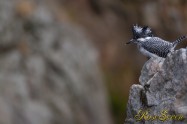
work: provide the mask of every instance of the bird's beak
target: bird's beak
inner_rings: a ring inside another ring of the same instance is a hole
[[[135,39],[131,39],[130,41],[125,44],[129,44],[133,42],[134,40]]]

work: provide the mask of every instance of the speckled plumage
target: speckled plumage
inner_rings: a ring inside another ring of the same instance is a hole
[[[167,54],[172,51],[174,50],[174,49],[177,45],[179,43],[183,40],[187,38],[186,36],[183,36],[179,38],[173,42],[172,43],[162,39],[158,37],[154,37],[154,36],[150,28],[148,27],[147,26],[142,28],[142,27],[135,25],[137,26],[133,26],[132,33],[133,31],[133,39],[128,42],[127,44],[131,43],[136,43],[140,52],[146,56],[149,57],[161,57],[166,58]]]

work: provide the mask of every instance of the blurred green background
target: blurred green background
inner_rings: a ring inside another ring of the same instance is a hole
[[[65,37],[63,41],[70,40],[76,35],[75,39],[82,40],[79,36],[79,34],[71,34],[72,31],[66,30],[66,24],[74,29],[74,27],[78,28],[83,35],[89,39],[84,41],[89,42],[98,55],[98,66],[102,73],[97,73],[104,83],[103,89],[106,89],[106,103],[109,107],[107,112],[109,115],[109,122],[116,124],[123,124],[126,116],[126,107],[128,100],[128,96],[131,85],[139,82],[138,79],[143,65],[147,60],[147,58],[137,51],[136,45],[125,45],[132,37],[131,28],[133,24],[138,24],[144,26],[150,26],[156,35],[166,40],[173,41],[180,36],[187,34],[187,1],[185,0],[132,0],[15,0],[13,5],[10,0],[2,0],[0,3],[2,11],[0,14],[1,19],[5,19],[3,24],[0,20],[0,25],[4,28],[0,29],[3,37],[5,30],[10,28],[3,27],[3,25],[11,26],[16,22],[22,22],[15,24],[15,30],[10,29],[9,31],[14,33],[19,32],[22,34],[14,35],[20,38],[11,40],[11,33],[6,35],[5,39],[0,39],[1,43],[3,41],[7,42],[16,40],[20,42],[15,48],[22,51],[24,56],[21,61],[30,58],[30,54],[34,55],[43,48],[45,50],[40,53],[43,57],[43,52],[46,53],[44,63],[47,63],[55,73],[49,80],[47,75],[46,78],[47,85],[54,88],[53,90],[47,88],[40,92],[42,85],[36,86],[31,83],[35,78],[25,81],[28,86],[33,90],[29,98],[44,102],[48,101],[47,105],[54,109],[53,110],[57,119],[54,121],[47,123],[56,124],[63,123],[61,119],[64,116],[60,116],[61,109],[70,114],[69,115],[65,114],[65,119],[72,120],[71,110],[83,110],[89,115],[87,116],[98,118],[97,115],[92,114],[92,109],[88,106],[103,106],[89,101],[83,102],[86,98],[81,98],[81,100],[70,100],[70,103],[80,101],[78,102],[82,107],[82,108],[74,106],[69,110],[62,102],[58,100],[59,106],[63,104],[63,107],[56,108],[57,105],[52,102],[53,100],[46,98],[43,99],[42,94],[57,92],[63,92],[62,88],[58,90],[54,89],[62,86],[54,86],[54,82],[58,82],[58,79],[54,80],[52,79],[62,73],[64,68],[66,73],[71,73],[65,65],[62,70],[58,71],[61,66],[58,62],[66,63],[66,59],[71,59],[71,55],[73,56],[71,61],[78,61],[76,58],[77,54],[79,60],[79,51],[83,50],[80,54],[81,57],[83,52],[85,55],[89,50],[84,50],[84,44],[74,43],[79,47],[71,47],[72,44],[62,45],[62,49],[68,50],[77,48],[78,50],[71,54],[66,56],[60,56],[64,51],[61,51],[61,46],[60,42],[54,45],[55,50],[51,52],[47,50],[50,45],[53,38],[62,29],[68,32],[68,39],[66,33],[54,39],[54,42],[58,41],[60,37]],[[76,115],[79,121],[74,121],[71,123],[90,123],[84,116],[83,112]],[[12,45],[4,45],[0,44],[0,48],[3,52],[2,56],[8,56],[7,53],[12,47]],[[72,96],[84,95],[86,91],[81,94],[76,94],[78,91],[74,93],[75,89],[80,89],[78,84],[74,90],[70,85],[68,90],[69,90]],[[76,70],[81,70],[82,65],[84,67],[85,63],[83,62],[81,66],[75,64],[72,66]],[[183,42],[177,48],[187,46],[187,42]],[[32,65],[38,65],[34,68],[36,69],[42,66],[37,62]],[[96,86],[91,83],[88,85],[91,87],[100,87],[100,83]],[[52,31],[47,34],[43,35],[42,32],[48,30]],[[75,80],[80,79],[76,77],[80,73],[76,71]],[[16,114],[15,120],[23,115]],[[46,41],[44,45],[39,42],[43,40]],[[97,75],[93,80],[93,82],[97,82]],[[7,19],[7,14],[14,18]],[[18,120],[17,123],[21,124],[25,122]],[[97,94],[97,90],[93,90],[93,94]],[[88,69],[87,72],[91,73],[92,69]],[[37,124],[37,120],[31,123],[32,124]],[[28,74],[35,74],[35,70]],[[91,81],[87,75],[87,82]],[[41,77],[40,73],[36,73],[37,76]],[[6,20],[12,20],[9,24]],[[61,23],[65,25],[64,27],[61,27]],[[71,99],[68,97],[62,97],[66,99]],[[23,109],[16,109],[18,112]],[[34,12],[37,16],[32,16]],[[19,29],[19,25],[24,25]],[[86,90],[86,88],[82,88],[81,90]],[[38,96],[36,93],[42,93]],[[41,69],[37,70],[42,73]],[[25,68],[27,64],[23,64]],[[48,115],[44,116],[44,120]],[[97,121],[92,123],[97,124]],[[45,72],[51,71],[50,69]],[[56,53],[53,55],[50,53]],[[35,114],[31,115],[34,117]],[[9,124],[8,122],[4,124]]]

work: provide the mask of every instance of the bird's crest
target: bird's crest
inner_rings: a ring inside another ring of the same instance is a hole
[[[132,29],[133,35],[133,39],[143,38],[148,37],[152,37],[153,35],[151,28],[150,28],[147,26],[142,27],[137,25],[138,24],[134,25],[133,25]]]

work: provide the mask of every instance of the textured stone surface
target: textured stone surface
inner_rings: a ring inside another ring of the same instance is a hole
[[[125,123],[129,123],[150,124],[150,123],[155,124],[185,124],[187,121],[187,119],[184,119],[181,121],[176,121],[171,119],[167,119],[167,120],[163,122],[158,119],[152,121],[144,119],[145,120],[140,121],[136,121],[138,113],[141,110],[148,110],[150,116],[151,115],[162,115],[160,114],[163,110],[167,110],[167,115],[181,115],[185,118],[187,117],[187,75],[187,49],[182,48],[184,49],[177,50],[174,52],[168,55],[169,56],[165,59],[159,58],[151,58],[151,59],[147,61],[142,69],[140,79],[140,85],[134,85],[131,87],[128,104],[127,109],[127,117]]]
[[[98,67],[98,62],[97,51],[93,48],[88,39],[78,27],[59,21],[46,1],[41,0],[37,1],[13,0],[1,0],[0,3],[0,60],[0,124],[110,124],[111,122],[107,102],[105,90],[102,80],[100,71]]]

